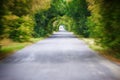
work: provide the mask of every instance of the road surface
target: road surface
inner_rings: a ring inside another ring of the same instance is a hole
[[[51,37],[44,40],[36,43],[25,48],[17,52],[13,55],[1,61],[0,62],[0,80],[120,80],[120,66],[100,56],[95,52],[88,47],[82,40],[80,40],[73,35],[72,33],[64,31],[60,31],[62,32],[57,32],[52,35]]]

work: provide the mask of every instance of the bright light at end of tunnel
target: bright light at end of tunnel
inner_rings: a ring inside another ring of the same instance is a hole
[[[64,25],[60,25],[59,27],[59,31],[65,31]]]

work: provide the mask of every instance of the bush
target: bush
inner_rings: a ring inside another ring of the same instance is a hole
[[[24,17],[19,18],[15,21],[12,22],[14,22],[12,28],[12,30],[10,30],[10,36],[9,36],[12,40],[17,41],[23,42],[24,41],[28,41],[31,36],[32,38],[33,29],[34,23],[32,19],[28,16],[24,16]]]

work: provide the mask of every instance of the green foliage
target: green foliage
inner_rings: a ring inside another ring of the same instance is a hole
[[[9,38],[9,37],[13,39],[14,39],[16,38],[16,36],[14,36],[15,37],[15,38],[13,38],[13,36],[14,35],[16,35],[21,34],[21,33],[22,32],[17,30],[21,30],[17,28],[24,25],[21,23],[25,23],[24,20],[25,19],[19,20],[23,17],[21,16],[26,16],[28,15],[30,11],[30,6],[32,5],[28,4],[32,1],[30,0],[2,0],[0,3],[1,4],[0,11],[0,19],[1,17],[0,24],[1,24],[0,27],[1,27],[0,29],[2,30],[0,34],[1,34],[0,37],[1,38]],[[15,31],[20,32],[17,34],[15,34],[13,33],[17,32]],[[13,35],[12,35],[10,34],[13,34]],[[19,42],[19,39],[18,40]]]
[[[12,28],[11,26],[12,31],[11,29],[9,33],[11,35],[9,37],[15,41],[21,41],[19,42],[28,41],[31,36],[32,36],[33,32],[33,25],[34,27],[33,21],[29,16],[25,16],[25,17],[18,18],[17,20],[13,21],[12,26],[11,24]]]
[[[66,30],[71,31],[74,24],[75,23],[73,19],[70,17],[66,15],[65,15],[61,17],[59,16],[56,18],[58,19],[54,21],[53,26],[56,30],[57,28],[56,32],[58,30],[60,25],[64,25]]]
[[[55,9],[57,14],[61,16],[65,15],[67,12],[67,4],[65,0],[52,0],[52,5],[51,6]]]
[[[32,0],[31,2],[30,0],[31,4],[32,9],[31,7],[32,12],[33,16],[36,12],[42,11],[45,11],[49,9],[51,5],[49,4],[51,4],[51,0]],[[28,5],[29,5],[29,4],[28,3]]]
[[[112,1],[104,0],[1,0],[0,3],[0,39],[5,38],[10,38],[15,41],[25,41],[29,40],[30,37],[40,37],[45,36],[52,33],[54,29],[56,31],[57,31],[60,24],[65,25],[67,30],[72,31],[79,35],[83,35],[85,37],[89,37],[97,38],[98,42],[104,46],[106,46],[111,49],[116,50],[114,51],[119,52],[120,46],[120,27],[119,29],[120,22],[119,24],[120,16],[120,8],[119,1],[117,0],[110,0]]]
[[[75,1],[71,1],[69,4],[69,11],[68,15],[74,19],[76,23],[76,24],[73,29],[73,31],[77,34],[85,36],[83,37],[88,37],[89,36],[88,27],[86,24],[87,18],[89,15],[89,11],[87,9],[87,2],[84,0],[73,0]]]
[[[29,9],[30,11],[31,5],[30,4],[32,0],[13,0],[13,4],[9,7],[9,9],[12,13],[13,14],[18,15],[16,16],[21,16],[29,14],[30,13]],[[29,5],[28,6],[28,4],[29,4]]]
[[[48,28],[49,30],[48,26],[49,18],[48,19],[49,15],[45,10],[44,12],[40,12],[36,13],[34,19],[35,17],[35,21],[36,23],[34,29],[35,33],[34,36],[37,37],[42,37],[48,35],[46,34],[50,32],[46,32],[49,31]]]
[[[120,25],[119,27],[120,23],[119,24],[120,16],[119,18],[120,14],[120,9],[119,11],[120,7],[120,4],[119,6],[118,1],[112,1],[108,2],[105,0],[103,4],[104,6],[105,8],[101,11],[105,11],[100,13],[102,14],[100,15],[104,16],[102,18],[103,22],[102,22],[105,32],[103,33],[104,35],[102,39],[101,40],[102,43],[111,48],[115,50],[119,51],[120,47],[120,34],[119,36],[120,32],[120,27],[119,29]],[[107,5],[104,5],[105,4],[107,3]]]
[[[110,0],[112,1],[104,0],[87,0],[89,3],[89,9],[91,12],[91,17],[88,18],[89,29],[90,33],[93,37],[99,38],[100,41],[98,42],[100,43],[104,46],[106,46],[111,49],[115,51],[116,52],[120,52],[119,50],[120,48],[120,27],[119,29],[120,22],[119,24],[120,16],[120,9],[119,11],[120,7],[119,2],[118,0]]]
[[[66,8],[65,3],[65,1],[61,0],[59,0],[55,1],[57,0],[52,0],[51,5],[51,7],[47,10],[43,10],[36,12],[35,16],[34,19],[35,17],[35,22],[36,22],[34,30],[35,32],[34,36],[36,37],[47,36],[45,35],[50,34],[54,31],[52,30],[57,30],[55,29],[56,27],[53,28],[54,22],[58,21],[60,16],[61,18],[64,14],[65,15],[66,12],[64,11],[68,11],[64,8]],[[58,24],[54,25],[57,26],[58,26]]]
[[[31,0],[5,0],[7,1],[2,0],[0,4],[1,4],[1,8],[0,12],[3,14],[1,15],[12,14],[19,16],[27,15],[30,11],[29,11],[31,7],[30,2],[31,4]],[[29,4],[29,5],[28,6],[28,4]]]
[[[42,2],[44,4],[44,2],[47,3],[48,1],[50,5],[50,0],[46,0],[42,1],[44,0],[1,0],[0,5],[1,5],[0,10],[0,29],[1,29],[0,33],[0,37],[1,39],[6,38],[10,38],[15,41],[28,41],[31,36],[32,38],[33,33],[35,33],[33,29],[35,23],[34,19],[31,18],[35,15],[34,12],[35,14],[37,10],[41,10],[46,9],[46,6],[44,5],[41,5]],[[44,31],[46,30],[42,31],[42,33],[46,32]],[[35,7],[35,5],[38,6],[40,7]],[[44,26],[46,25],[41,24]]]

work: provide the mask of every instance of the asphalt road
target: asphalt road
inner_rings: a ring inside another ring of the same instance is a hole
[[[13,55],[1,61],[0,62],[0,80],[120,80],[120,66],[100,56],[95,52],[88,47],[83,41],[76,38],[72,33],[68,32],[56,32],[58,33],[54,33],[51,37],[36,43],[25,48],[17,52]]]

